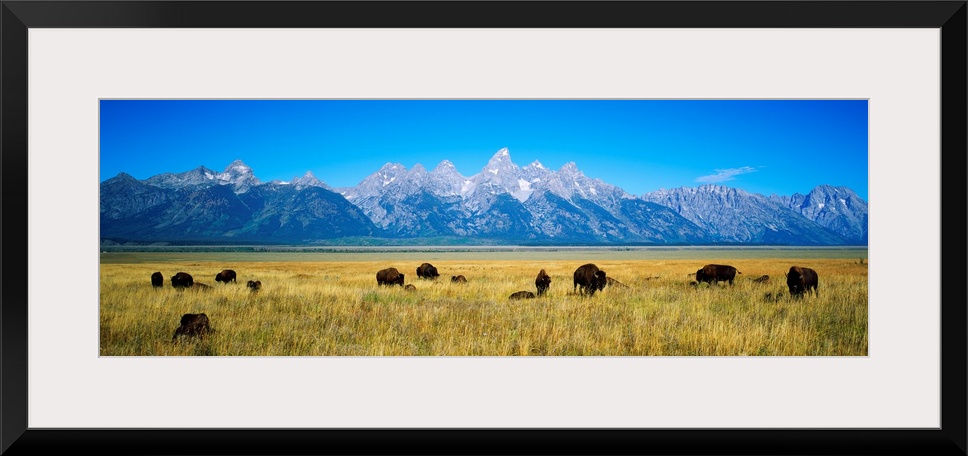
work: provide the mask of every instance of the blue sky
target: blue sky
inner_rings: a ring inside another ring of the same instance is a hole
[[[464,176],[476,175],[498,149],[508,147],[512,161],[522,167],[536,160],[555,170],[571,160],[589,177],[601,179],[637,196],[662,188],[694,187],[711,182],[766,195],[804,193],[821,184],[847,186],[867,201],[868,185],[868,104],[866,100],[101,100],[100,105],[100,181],[124,172],[141,180],[165,172],[182,172],[202,166],[220,172],[238,158],[250,166],[261,181],[286,180],[309,172],[333,187],[353,186],[390,161],[411,168],[418,163],[432,170],[441,160],[449,159]]]

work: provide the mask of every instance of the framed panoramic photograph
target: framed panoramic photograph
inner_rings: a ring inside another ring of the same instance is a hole
[[[94,451],[100,454],[507,454],[743,454],[966,454],[965,289],[952,274],[965,264],[966,2],[3,2],[2,129],[6,249],[2,317],[2,454]]]

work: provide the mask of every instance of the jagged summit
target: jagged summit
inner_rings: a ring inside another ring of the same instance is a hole
[[[328,186],[317,178],[311,171],[307,171],[302,177],[294,177],[290,182],[291,185],[295,186],[296,190],[301,190],[305,188],[314,187],[319,187],[328,188]]]
[[[546,168],[536,159],[523,168],[515,165],[506,147],[492,154],[486,166],[474,175],[463,177],[450,160],[441,161],[430,171],[418,163],[408,170],[402,163],[387,163],[352,187],[331,189],[310,171],[287,182],[260,183],[251,167],[237,159],[219,173],[202,166],[185,172],[160,174],[140,181],[123,172],[101,183],[102,232],[153,239],[209,235],[214,239],[251,236],[299,242],[352,235],[411,238],[438,237],[472,238],[484,242],[672,243],[683,244],[736,243],[806,245],[859,245],[867,242],[867,203],[846,187],[820,185],[805,195],[767,197],[740,189],[713,184],[658,191],[636,197],[601,179],[587,177],[573,160],[554,170]]]
[[[231,185],[234,192],[238,194],[247,192],[253,187],[261,184],[258,178],[256,178],[252,169],[241,160],[237,159],[227,166],[223,172],[214,177],[223,185]]]
[[[494,154],[482,170],[482,172],[490,173],[495,175],[502,173],[512,172],[518,168],[512,161],[507,148],[503,148]]]
[[[559,173],[563,173],[565,174],[579,176],[584,174],[578,169],[577,164],[573,161],[569,161],[562,166],[559,170]]]
[[[454,168],[455,168],[455,165],[450,161],[445,159],[440,162],[435,168],[435,169]]]
[[[240,159],[236,159],[225,168],[224,172],[229,173],[229,172],[238,173],[252,173],[252,169],[247,165]]]

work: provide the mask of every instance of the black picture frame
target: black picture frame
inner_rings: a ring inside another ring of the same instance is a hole
[[[11,455],[92,453],[102,455],[177,454],[610,454],[875,454],[964,455],[968,447],[966,417],[966,289],[963,272],[966,261],[966,154],[966,0],[952,1],[789,1],[457,2],[173,1],[1,1],[2,59],[0,118],[2,133],[2,216],[2,274],[0,386],[0,452]],[[36,27],[210,27],[567,27],[693,27],[836,28],[840,27],[937,28],[941,30],[942,154],[941,271],[959,271],[955,280],[938,279],[942,290],[941,353],[941,427],[937,429],[318,429],[35,429],[27,427],[27,182],[27,30]]]

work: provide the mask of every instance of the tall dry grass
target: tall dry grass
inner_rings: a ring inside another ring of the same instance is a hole
[[[196,355],[233,356],[655,356],[816,356],[866,356],[868,348],[867,264],[849,260],[713,259],[707,261],[663,260],[595,261],[597,265],[628,288],[611,286],[589,298],[573,293],[572,271],[584,262],[564,260],[475,261],[471,260],[431,261],[442,274],[436,282],[416,278],[415,267],[425,260],[381,262],[198,262],[102,265],[100,293],[100,353],[105,356]],[[815,268],[820,276],[819,294],[793,300],[787,295],[783,273],[794,263]],[[706,263],[732,264],[742,272],[733,285],[695,285],[690,274]],[[207,313],[215,332],[204,338],[172,341],[172,335],[184,313]],[[542,267],[553,277],[548,295],[530,300],[508,300],[509,294],[521,290],[535,291],[534,277]],[[375,271],[391,266],[400,270],[417,290],[377,286]],[[179,271],[188,272],[211,289],[176,290],[171,287],[169,277]],[[238,284],[215,284],[214,275],[226,267],[238,272]],[[164,288],[153,288],[148,277],[157,270],[166,277]],[[262,290],[252,293],[245,285],[246,280],[261,280]],[[451,284],[451,275],[466,275],[467,284]],[[769,283],[753,283],[760,275],[770,275]]]

